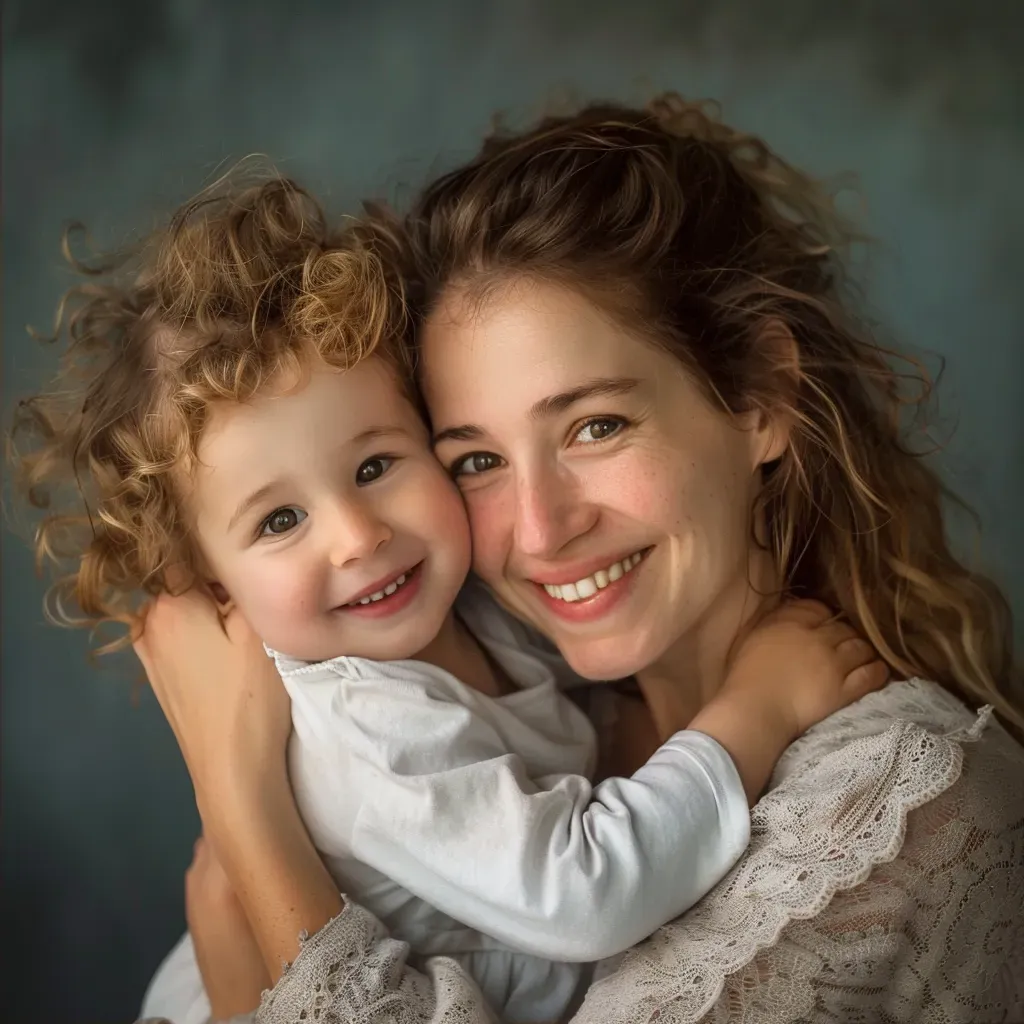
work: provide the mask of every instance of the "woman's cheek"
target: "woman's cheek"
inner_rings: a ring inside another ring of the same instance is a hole
[[[680,478],[677,467],[643,450],[632,449],[618,457],[596,465],[586,475],[584,482],[585,500],[604,509],[615,512],[632,522],[664,527],[680,515],[682,508],[686,503],[686,481]]]

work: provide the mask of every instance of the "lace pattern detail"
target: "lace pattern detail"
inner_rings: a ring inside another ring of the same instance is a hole
[[[390,938],[375,917],[354,903],[347,903],[342,913],[310,939],[303,939],[301,951],[271,992],[265,993],[256,1017],[256,1024],[449,1024],[498,1024],[475,984],[452,959],[435,957],[428,960],[424,974],[406,967],[409,945]]]
[[[669,1022],[928,1021],[944,1024],[1004,1019],[1003,1010],[1024,1007],[1024,991],[1006,979],[1024,970],[1024,802],[1017,795],[1014,816],[1007,820],[1005,797],[1024,763],[1024,754],[998,726],[990,728],[991,708],[973,718],[959,702],[931,684],[915,682],[891,686],[865,705],[818,727],[791,749],[776,771],[775,787],[752,811],[752,841],[747,854],[706,900],[626,955],[617,973],[593,985],[574,1024],[637,1024],[649,1021]],[[964,748],[986,731],[986,742],[971,753],[976,762],[964,775]]]

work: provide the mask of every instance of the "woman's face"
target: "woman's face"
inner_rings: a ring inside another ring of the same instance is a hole
[[[498,290],[480,307],[455,292],[443,300],[422,331],[423,385],[432,418],[437,455],[452,472],[464,494],[473,534],[474,568],[508,608],[549,635],[576,671],[593,679],[621,678],[651,668],[673,653],[701,657],[701,633],[731,620],[733,636],[751,592],[751,511],[762,463],[778,456],[786,440],[755,413],[741,420],[714,408],[673,357],[623,329],[577,293],[552,285],[519,279]]]

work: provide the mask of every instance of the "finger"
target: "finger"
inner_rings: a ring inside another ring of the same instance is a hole
[[[851,640],[864,638],[848,623],[837,620],[824,622],[815,629],[815,638],[823,640],[836,649]]]
[[[858,636],[854,636],[836,645],[836,654],[839,660],[840,669],[844,677],[849,675],[856,670],[877,660],[878,655],[874,648],[869,642]]]
[[[163,575],[163,582],[169,594],[176,596],[184,594],[192,585],[195,578],[193,573],[182,563],[175,563],[165,569]]]
[[[239,609],[232,605],[221,616],[221,623],[225,633],[232,642],[240,645],[248,643],[254,644],[260,641]]]
[[[842,687],[843,695],[849,703],[856,701],[870,693],[878,690],[887,684],[891,675],[889,666],[879,658],[857,668],[846,677]]]
[[[769,617],[781,621],[789,621],[809,626],[819,626],[834,618],[835,613],[827,606],[821,602],[809,599],[787,600]]]

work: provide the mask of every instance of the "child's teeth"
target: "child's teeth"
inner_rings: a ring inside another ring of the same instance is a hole
[[[382,600],[385,596],[389,596],[395,593],[399,587],[403,585],[409,578],[408,574],[402,574],[394,581],[381,590],[355,601],[350,602],[348,606],[353,607],[357,605],[364,606]]]
[[[591,597],[632,570],[642,560],[642,554],[637,552],[613,564],[606,569],[599,570],[592,575],[574,583],[564,584],[544,584],[544,589],[553,598],[571,603]]]

